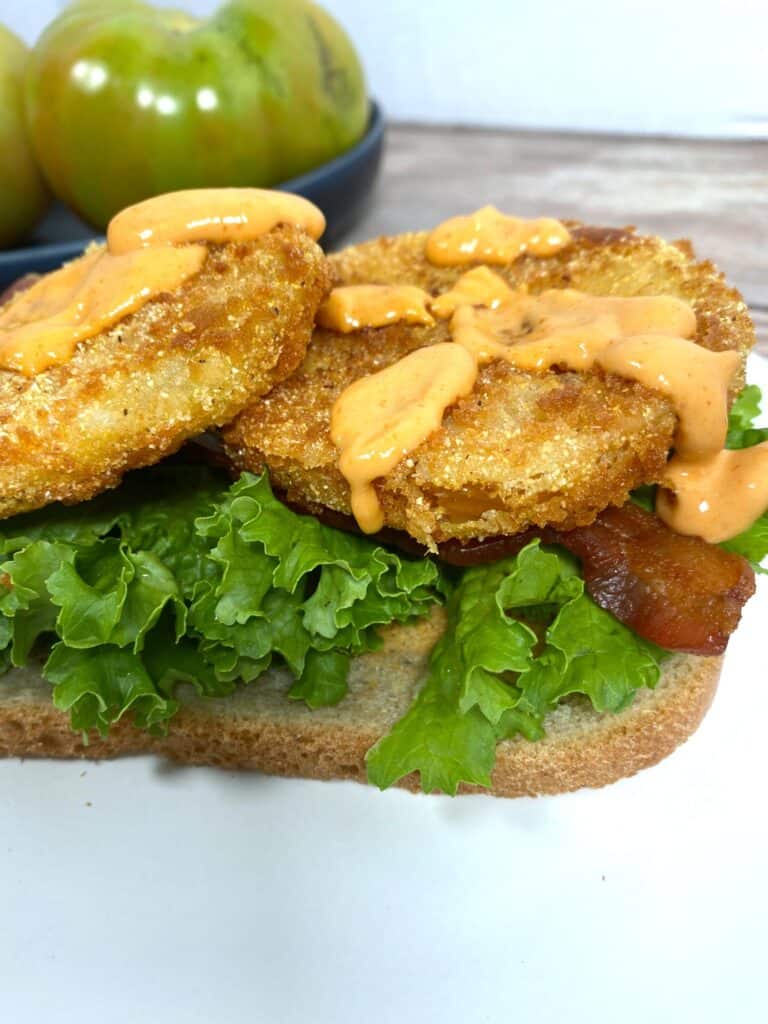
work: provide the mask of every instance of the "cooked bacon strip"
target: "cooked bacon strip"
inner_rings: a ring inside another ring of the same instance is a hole
[[[755,590],[754,572],[743,558],[697,538],[678,535],[663,524],[656,516],[630,503],[620,508],[608,508],[591,525],[565,532],[550,529],[534,530],[509,538],[497,538],[466,547],[442,545],[440,556],[449,563],[465,565],[493,561],[515,552],[536,535],[547,543],[563,545],[581,560],[586,587],[593,600],[641,636],[669,650],[705,655],[722,654],[740,619],[742,607]]]
[[[580,558],[587,589],[595,601],[640,635],[668,649],[703,655],[722,654],[740,619],[743,605],[755,591],[754,572],[743,558],[697,538],[679,535],[669,529],[654,515],[632,504],[623,507],[606,509],[591,526],[559,534],[557,540]]]

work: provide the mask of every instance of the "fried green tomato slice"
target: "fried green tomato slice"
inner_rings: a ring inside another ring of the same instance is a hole
[[[668,399],[636,383],[597,372],[523,372],[499,361],[482,369],[473,393],[446,411],[441,428],[375,485],[389,527],[403,530],[428,547],[452,539],[465,541],[516,533],[530,526],[555,526],[564,530],[589,524],[606,506],[623,504],[632,488],[658,480],[672,442],[677,418]],[[447,321],[430,326],[399,324],[345,334],[317,328],[304,362],[294,375],[240,415],[223,433],[228,452],[239,468],[268,467],[275,487],[294,503],[315,512],[323,507],[350,514],[349,487],[337,467],[337,452],[329,435],[330,413],[337,396],[354,380],[382,369],[417,348],[451,340]],[[631,229],[597,229],[570,223],[573,239],[568,247],[548,258],[525,256],[505,267],[493,267],[513,288],[525,284],[533,294],[551,288],[571,288],[596,295],[670,295],[689,301],[697,314],[697,342],[711,350],[737,350],[745,356],[754,341],[753,328],[741,295],[727,285],[712,263],[695,261],[689,245],[635,235]],[[424,257],[425,233],[378,239],[330,256],[335,284],[413,284],[435,295],[448,290],[469,267],[434,267]],[[743,384],[743,371],[733,390]]]
[[[311,334],[314,315],[329,288],[328,266],[321,250],[303,231],[282,225],[253,242],[211,246],[201,270],[176,290],[162,294],[113,327],[80,344],[71,359],[30,379],[11,371],[0,371],[0,519],[56,501],[76,503],[116,485],[126,471],[152,464],[178,449],[187,438],[232,419],[238,412],[291,373],[302,360]]]

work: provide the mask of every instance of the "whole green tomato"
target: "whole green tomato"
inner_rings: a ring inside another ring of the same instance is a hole
[[[54,192],[92,224],[102,228],[119,209],[155,194],[185,188],[220,186],[271,186],[327,161],[353,145],[365,131],[368,113],[364,75],[355,50],[341,27],[322,9],[308,0],[231,0],[207,20],[132,0],[83,0],[67,8],[44,32],[33,51],[27,79],[27,118],[37,158]]]
[[[0,155],[0,248],[9,247],[22,238],[38,221],[48,205],[49,198],[41,176],[34,161],[25,126],[23,107],[23,78],[28,56],[27,47],[12,33],[0,24]]]

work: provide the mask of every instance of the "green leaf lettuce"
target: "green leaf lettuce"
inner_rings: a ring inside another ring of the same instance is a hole
[[[597,711],[617,711],[627,706],[640,686],[654,687],[659,677],[660,651],[633,634],[589,598],[571,557],[561,551],[544,549],[535,541],[513,558],[467,570],[448,602],[448,628],[432,653],[427,681],[408,712],[367,755],[368,776],[383,789],[411,772],[420,772],[422,789],[455,793],[460,782],[489,785],[498,739],[518,734],[534,740],[543,736],[545,715],[565,696],[575,693],[586,694]]]
[[[74,729],[106,732],[111,724],[129,713],[137,726],[160,733],[179,706],[174,695],[178,682],[191,682],[202,695],[223,696],[241,681],[255,681],[276,659],[293,673],[296,681],[290,695],[314,707],[343,699],[351,655],[378,646],[377,625],[412,620],[443,599],[447,585],[434,561],[404,559],[365,538],[344,534],[290,511],[272,495],[267,478],[245,474],[233,485],[202,468],[166,466],[135,475],[118,490],[72,509],[57,507],[0,523],[0,652],[0,667],[24,664],[43,641],[51,649],[42,673],[52,684],[55,705],[70,714]]]

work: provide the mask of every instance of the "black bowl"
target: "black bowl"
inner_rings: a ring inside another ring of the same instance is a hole
[[[351,229],[364,211],[379,171],[383,145],[384,123],[381,109],[371,100],[369,123],[365,135],[355,146],[338,157],[300,176],[273,187],[302,195],[320,207],[326,216],[327,227],[321,243],[329,248]],[[12,250],[0,251],[0,288],[28,272],[46,272],[79,255],[91,241],[102,237],[61,203],[53,205],[26,246]]]

